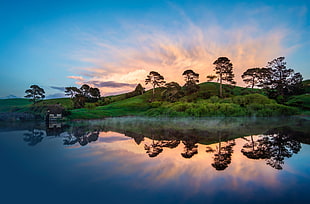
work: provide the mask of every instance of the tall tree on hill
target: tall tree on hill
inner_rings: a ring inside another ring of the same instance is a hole
[[[153,99],[154,98],[155,92],[155,88],[156,86],[159,87],[164,85],[165,83],[164,77],[157,72],[155,71],[151,71],[145,80],[146,85],[150,83],[152,85],[153,93],[152,91],[153,95]]]
[[[254,86],[258,86],[259,87],[263,85],[263,82],[265,78],[269,75],[269,69],[263,68],[249,68],[251,69],[247,69],[241,76],[243,80],[247,85],[248,83],[248,87],[254,88]]]
[[[183,75],[185,82],[186,82],[184,86],[186,90],[187,94],[190,94],[198,91],[199,87],[197,84],[198,82],[199,84],[199,74],[194,72],[193,70],[185,70],[182,75]]]
[[[162,97],[166,100],[170,102],[176,102],[181,96],[182,98],[181,87],[177,82],[170,82],[166,84],[165,89],[162,93]]]
[[[97,100],[98,99],[100,99],[100,90],[97,88],[90,87],[89,91],[89,95],[93,98]]]
[[[280,102],[284,102],[277,97],[282,96],[279,98],[283,98],[286,96],[292,95],[299,91],[301,91],[302,87],[302,81],[303,79],[301,74],[299,73],[294,73],[294,70],[286,67],[285,57],[279,57],[267,63],[266,69],[268,69],[270,73],[268,77],[266,78],[264,82],[263,87],[267,90],[269,97],[274,98],[278,98],[279,103]]]
[[[193,83],[199,83],[199,74],[194,72],[193,70],[185,70],[182,75],[183,75],[185,82],[188,83],[192,82]]]
[[[74,95],[81,94],[81,90],[76,87],[65,87],[65,95],[70,96],[71,99],[74,97],[76,96]]]
[[[225,81],[231,84],[236,84],[236,83],[233,78],[234,78],[233,69],[233,65],[227,57],[220,57],[213,63],[215,66],[214,71],[215,71],[217,76],[220,83],[220,97],[223,97],[223,91],[222,87],[223,81]]]
[[[82,93],[83,96],[87,98],[88,96],[89,98],[90,92],[90,86],[86,84],[83,84],[80,89]]]
[[[40,100],[43,100],[45,97],[45,93],[44,89],[40,87],[37,85],[31,85],[29,90],[28,88],[25,92],[27,95],[24,97],[29,98],[30,98],[30,102],[31,100],[34,104]]]

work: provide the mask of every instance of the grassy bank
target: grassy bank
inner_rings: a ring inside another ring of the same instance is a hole
[[[152,98],[152,90],[148,91],[144,94],[128,98],[127,94],[122,94],[114,96],[105,97],[104,103],[86,103],[85,108],[77,109],[73,109],[73,101],[69,98],[52,99],[46,100],[33,104],[25,99],[10,99],[0,100],[0,112],[24,112],[34,114],[42,118],[44,118],[48,106],[56,104],[63,106],[67,113],[66,118],[70,120],[77,119],[98,119],[108,117],[129,116],[190,117],[199,117],[222,116],[226,117],[233,116],[256,116],[261,117],[282,116],[302,114],[309,115],[310,105],[310,94],[305,94],[291,97],[286,104],[279,104],[265,96],[261,89],[249,89],[224,85],[224,92],[225,98],[222,99],[217,96],[219,89],[219,83],[208,82],[199,84],[200,88],[198,92],[178,98],[176,102],[169,102],[163,99],[163,88],[156,88],[154,98]]]

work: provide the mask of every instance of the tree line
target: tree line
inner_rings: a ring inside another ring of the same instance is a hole
[[[265,90],[269,98],[275,99],[279,102],[284,102],[287,97],[293,95],[302,94],[303,92],[302,76],[299,72],[295,73],[294,70],[286,67],[285,57],[279,57],[267,63],[267,66],[260,68],[248,68],[241,76],[243,80],[249,88],[253,89],[256,87]],[[151,71],[147,76],[145,80],[145,85],[150,84],[152,87],[152,102],[154,99],[156,87],[163,87],[165,88],[161,94],[164,99],[171,102],[174,102],[185,95],[189,95],[198,91],[199,89],[199,74],[191,69],[188,69],[183,72],[182,76],[184,77],[185,83],[182,88],[177,82],[171,82],[167,83],[161,74],[155,71]],[[233,65],[231,61],[226,57],[220,57],[213,62],[215,74],[206,76],[207,81],[213,81],[216,79],[219,84],[219,97],[223,98],[223,84],[237,85],[234,80]],[[73,100],[75,108],[83,108],[86,102],[96,102],[101,98],[100,91],[98,88],[94,88],[84,83],[80,88],[74,87],[65,87],[65,94]],[[45,90],[37,85],[33,85],[25,91],[26,95],[25,97],[30,99],[33,103],[35,103],[45,98]],[[145,88],[139,83],[135,89],[135,90],[126,94],[126,98],[127,98],[142,94],[145,92]]]
[[[279,57],[269,62],[268,62],[266,67],[258,68],[249,68],[241,76],[244,82],[252,89],[255,87],[264,89],[266,92],[269,98],[275,99],[279,102],[282,102],[289,96],[303,93],[302,76],[299,72],[295,73],[293,69],[287,68],[285,60],[285,57]],[[237,83],[234,80],[233,65],[228,57],[220,57],[213,62],[215,74],[206,76],[208,82],[216,79],[219,84],[219,96],[223,99],[223,83],[234,85]],[[146,84],[152,84],[153,96],[154,99],[155,88],[165,86],[166,90],[162,93],[169,100],[174,100],[180,96],[181,86],[176,82],[172,82],[166,83],[163,76],[157,72],[151,71],[145,80]],[[199,81],[199,74],[190,69],[184,71],[182,75],[184,76],[185,84],[183,87],[185,92],[182,94],[190,94],[198,91],[199,87],[198,85]]]

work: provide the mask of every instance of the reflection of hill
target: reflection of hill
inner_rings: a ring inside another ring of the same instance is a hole
[[[130,117],[126,118],[119,118],[117,119],[113,118],[104,120],[102,124],[103,129],[116,132],[122,133],[130,137],[134,138],[137,144],[140,144],[144,137],[151,138],[157,140],[165,140],[174,139],[183,141],[185,137],[196,137],[199,144],[211,144],[217,142],[219,131],[223,140],[227,140],[244,136],[262,134],[267,131],[274,128],[286,126],[297,132],[302,142],[309,144],[309,139],[308,137],[310,121],[308,120],[296,118],[223,118],[199,119],[165,119],[139,118],[133,118]]]

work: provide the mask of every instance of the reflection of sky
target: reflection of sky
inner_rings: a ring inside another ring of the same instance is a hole
[[[198,154],[187,160],[181,156],[185,146],[181,143],[174,149],[164,148],[163,152],[154,158],[149,158],[144,149],[144,144],[151,144],[153,141],[147,138],[138,146],[133,139],[127,140],[121,139],[120,134],[111,132],[105,133],[101,132],[99,142],[88,147],[92,149],[86,157],[91,157],[95,156],[97,159],[93,160],[93,163],[88,163],[89,166],[97,165],[97,163],[114,163],[113,168],[109,173],[112,175],[122,174],[129,175],[135,175],[135,179],[142,182],[135,182],[135,188],[142,189],[148,188],[147,184],[152,186],[152,188],[161,188],[170,185],[181,186],[186,189],[187,196],[194,195],[198,193],[202,193],[211,195],[219,191],[225,191],[242,192],[249,196],[256,192],[258,186],[262,189],[281,189],[283,184],[280,180],[287,180],[280,177],[281,175],[288,170],[292,169],[288,162],[284,167],[285,170],[281,171],[276,170],[266,164],[264,160],[252,160],[245,157],[241,152],[242,147],[246,141],[242,139],[237,139],[236,144],[233,148],[234,152],[232,156],[232,161],[228,168],[223,171],[217,171],[210,165],[213,161],[213,153],[206,153],[206,145],[198,144]],[[107,142],[102,138],[115,138],[114,143],[110,140]],[[295,169],[294,174],[301,176],[299,171]]]
[[[28,131],[17,131],[0,133],[0,158],[2,162],[0,170],[1,175],[5,175],[1,181],[6,188],[3,194],[7,197],[17,191],[21,196],[17,197],[12,195],[11,199],[15,200],[21,198],[33,203],[43,197],[53,201],[61,195],[67,200],[78,199],[79,202],[102,199],[109,203],[123,203],[125,197],[128,202],[133,201],[137,203],[162,203],[207,203],[225,203],[234,201],[240,203],[244,202],[259,203],[266,201],[289,202],[300,201],[307,198],[306,193],[309,188],[309,163],[310,145],[302,145],[301,151],[290,158],[286,158],[283,170],[279,171],[267,165],[264,160],[252,160],[245,157],[240,151],[246,141],[241,138],[235,140],[237,145],[233,146],[232,163],[223,171],[216,171],[211,165],[213,161],[213,154],[205,152],[207,146],[198,144],[198,153],[190,159],[183,158],[180,153],[184,151],[184,146],[182,142],[174,149],[165,148],[157,157],[150,158],[144,149],[144,144],[151,144],[153,140],[146,138],[138,146],[133,139],[122,134],[113,132],[101,132],[98,140],[85,146],[76,145],[72,146],[62,146],[63,137],[45,137],[39,145],[29,146],[23,140],[23,134]],[[28,196],[35,191],[35,200]],[[212,148],[216,148],[216,144],[212,144]]]

